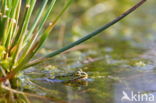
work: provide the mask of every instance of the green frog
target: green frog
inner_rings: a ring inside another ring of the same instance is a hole
[[[86,82],[88,78],[88,74],[85,72],[81,70],[80,70],[76,71],[76,72],[64,75],[56,76],[53,78],[39,78],[36,80],[41,80],[45,82],[54,83],[79,83],[80,84]]]
[[[52,79],[50,80],[59,80],[63,82],[73,82],[84,81],[88,79],[88,74],[85,72],[81,70],[79,70],[73,73],[68,74],[66,75],[56,76]]]
[[[80,70],[78,71],[77,71],[73,73],[62,76],[56,76],[55,79],[60,79],[66,81],[79,81],[88,79],[88,74],[85,72],[81,70]]]

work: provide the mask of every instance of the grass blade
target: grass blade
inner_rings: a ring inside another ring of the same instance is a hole
[[[59,19],[64,13],[68,8],[72,2],[74,0],[68,0],[63,9],[60,13],[56,18],[57,19],[55,19],[53,24],[48,26],[48,27],[43,34],[42,33],[40,40],[39,38],[39,42],[38,40],[30,50],[27,56],[14,70],[14,72],[17,72],[21,70],[22,68],[23,70],[24,65],[22,64],[26,64],[36,53],[42,45],[48,36],[50,32],[53,28]]]
[[[48,17],[53,8],[54,4],[55,4],[56,0],[53,0],[50,5],[50,6],[47,11],[42,20],[39,26],[38,25],[38,29],[39,31],[33,35],[32,39],[29,41],[24,52],[19,61],[20,64],[27,55],[30,51],[30,50],[32,47],[34,43],[37,38],[40,31]]]

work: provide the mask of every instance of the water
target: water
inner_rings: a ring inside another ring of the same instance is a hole
[[[82,84],[72,84],[54,83],[39,81],[32,81],[36,84],[35,86],[31,84],[31,91],[43,96],[50,97],[52,100],[36,98],[30,98],[35,103],[96,103],[156,103],[156,88],[155,84],[156,74],[155,70],[156,66],[155,64],[156,58],[155,50],[156,38],[155,34],[156,32],[154,19],[156,15],[155,10],[150,8],[155,8],[154,1],[151,0],[151,2],[149,2],[136,12],[136,14],[131,15],[127,20],[123,21],[119,24],[111,28],[105,32],[100,36],[91,40],[87,43],[91,45],[95,44],[95,46],[86,50],[81,50],[73,51],[70,53],[64,54],[56,57],[52,60],[40,65],[35,67],[34,74],[30,75],[31,79],[45,77],[49,77],[55,75],[67,74],[81,69],[87,73],[88,73],[90,81],[88,81]],[[150,95],[155,97],[153,101],[149,101]],[[129,100],[123,98],[126,94],[129,98],[130,102]],[[141,100],[141,96],[145,95],[142,102]],[[133,94],[137,96],[133,99]],[[78,38],[77,35],[72,38]],[[99,19],[99,22],[102,22],[101,19]],[[100,18],[100,14],[99,16],[96,18]],[[92,21],[88,22],[92,24]],[[141,27],[140,24],[144,24]],[[81,32],[84,34],[84,31]],[[67,35],[68,38],[70,35]]]
[[[21,79],[24,81],[22,85],[24,92],[28,92],[37,95],[33,96],[28,95],[28,97],[32,103],[156,103],[156,89],[155,83],[156,77],[156,64],[155,66],[156,56],[155,49],[156,39],[155,32],[156,34],[155,11],[155,0],[149,0],[149,2],[136,12],[115,26],[111,28],[105,32],[103,32],[101,36],[95,38],[87,42],[90,48],[70,52],[66,54],[62,54],[47,62],[43,64],[31,68],[25,72],[26,77],[29,80]],[[78,30],[73,27],[74,31],[67,31],[69,32],[73,32],[72,38],[68,33],[64,40],[69,42],[74,40],[83,35],[73,34],[79,31],[79,34],[85,34],[87,31],[81,31],[87,28],[87,29],[91,30],[101,23],[108,21],[111,16],[111,20],[115,15],[119,15],[118,12],[124,12],[119,10],[114,9],[110,8],[104,12],[109,14],[103,14],[93,15],[97,20],[97,24],[89,17],[82,17],[87,19],[84,24],[80,24]],[[69,84],[58,82],[53,83],[46,81],[38,80],[36,79],[43,78],[47,78],[52,77],[56,75],[62,75],[77,71],[77,70],[81,69],[86,72],[89,76],[89,81],[81,83],[67,83]],[[139,101],[140,99],[138,96],[143,96],[141,95],[145,94],[149,100],[149,95],[153,95],[155,98],[152,102],[150,101]],[[51,47],[51,38],[49,43],[47,43],[46,47]],[[137,96],[134,100],[132,100],[132,94],[136,94]],[[129,97],[130,101],[122,97],[126,95]],[[120,3],[116,5],[118,7],[124,4]],[[107,18],[104,21],[103,17]],[[54,40],[54,45],[57,42]],[[53,48],[56,49],[56,47]]]
[[[108,38],[106,42],[101,44],[101,48],[95,48],[91,50],[87,50],[83,55],[77,51],[67,55],[64,57],[63,55],[55,58],[55,61],[50,61],[43,65],[48,65],[50,64],[54,66],[44,71],[43,68],[36,70],[35,68],[34,73],[28,75],[34,78],[48,77],[52,75],[56,75],[67,74],[75,71],[81,69],[88,73],[90,81],[86,81],[86,82],[82,84],[78,84],[74,83],[73,84],[53,83],[46,81],[34,81],[32,82],[39,86],[34,86],[34,91],[41,95],[56,98],[53,100],[47,102],[50,103],[53,101],[60,103],[99,103],[120,103],[123,96],[123,91],[127,93],[130,97],[132,92],[137,93],[141,95],[145,93],[150,94],[156,96],[155,89],[156,91],[155,82],[155,76],[156,78],[155,67],[153,61],[155,61],[155,56],[151,60],[149,53],[152,50],[146,48],[150,46],[148,46],[137,48],[141,44],[136,42],[134,47],[134,42],[129,41],[125,40],[113,40],[113,38]],[[43,101],[38,98],[31,99],[38,102],[36,103],[46,103]],[[66,56],[72,60],[67,60],[65,62],[61,62],[63,56],[66,60]],[[128,102],[122,103],[137,103],[139,101]],[[151,103],[149,101],[144,101],[140,103]],[[35,74],[40,73],[39,75],[31,76]],[[152,103],[156,103],[156,98],[153,102]],[[109,42],[114,41],[113,44]],[[103,44],[108,46],[103,46]],[[39,67],[42,65],[38,66]]]

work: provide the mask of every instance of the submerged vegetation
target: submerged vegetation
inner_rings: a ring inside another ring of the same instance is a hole
[[[14,103],[15,99],[19,97],[23,100],[29,102],[24,94],[24,93],[18,91],[12,90],[15,89],[20,88],[20,80],[19,76],[20,72],[30,67],[51,59],[51,57],[55,56],[80,44],[91,38],[110,27],[121,20],[122,19],[142,5],[146,0],[142,0],[130,9],[125,12],[120,16],[116,18],[107,24],[97,29],[89,34],[88,34],[80,39],[68,45],[63,47],[60,49],[45,55],[45,56],[39,58],[34,60],[33,58],[37,53],[42,46],[61,17],[70,6],[74,0],[67,0],[65,4],[63,9],[57,15],[55,19],[50,22],[47,26],[45,26],[46,22],[47,21],[49,16],[52,12],[54,7],[57,0],[43,0],[42,3],[35,16],[33,15],[33,11],[35,7],[37,0],[26,0],[24,3],[24,0],[1,0],[0,3],[0,57],[0,85],[1,83],[0,92],[2,93],[6,93],[5,88],[9,91],[5,96],[7,97],[9,94],[9,100],[5,102],[11,103],[12,102]],[[34,21],[32,21],[32,17],[35,17]],[[21,16],[23,12],[24,10],[24,13],[22,17]],[[19,103],[24,103],[20,101]],[[32,25],[29,24],[31,23]],[[31,95],[33,94],[28,94]]]

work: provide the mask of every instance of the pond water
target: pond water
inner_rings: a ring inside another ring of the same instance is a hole
[[[29,97],[33,103],[156,103],[156,88],[155,84],[156,76],[156,51],[155,53],[156,35],[155,37],[156,30],[155,26],[156,24],[154,20],[156,12],[154,9],[150,9],[151,7],[155,8],[154,1],[151,0],[151,2],[147,3],[142,10],[138,10],[135,15],[130,16],[126,22],[126,20],[114,27],[109,30],[99,37],[93,39],[88,42],[88,46],[92,48],[89,48],[70,52],[66,54],[62,54],[49,61],[48,62],[29,69],[29,70],[24,73],[29,77],[30,81],[24,86],[28,88],[24,91],[28,91],[48,98],[33,97]],[[53,82],[40,80],[37,78],[51,78],[57,75],[66,75],[81,69],[86,72],[89,76],[89,80],[82,83],[69,83]],[[141,27],[140,24],[144,24]]]
[[[41,68],[37,70],[33,68],[29,69],[32,71],[26,73],[30,78],[31,82],[30,84],[31,90],[39,95],[46,96],[53,100],[48,101],[47,99],[31,98],[31,100],[37,103],[78,103],[136,103],[140,100],[140,103],[156,103],[156,98],[152,102],[148,99],[151,96],[149,95],[156,96],[156,89],[155,82],[156,78],[155,67],[154,62],[156,57],[153,55],[156,55],[155,52],[152,52],[153,49],[149,50],[149,46],[146,45],[142,46],[144,44],[131,42],[131,40],[113,40],[113,38],[108,38],[105,42],[98,45],[102,48],[95,47],[94,49],[85,51],[83,55],[78,51],[73,52],[65,56],[61,55],[61,56],[55,58],[55,61],[53,60],[39,66],[38,68],[43,65],[47,65],[46,67],[44,66],[44,70]],[[89,76],[89,81],[81,83],[72,83],[70,84],[54,82],[35,80],[35,78],[48,78],[51,76],[56,75],[67,74],[78,70],[81,69],[86,72]],[[127,94],[131,100],[133,99],[133,101],[128,101],[127,98],[122,99],[124,95],[123,92]],[[147,100],[141,101],[143,99],[138,99],[145,94],[147,94],[142,98]],[[131,97],[131,96],[136,94],[137,96],[135,98]],[[149,43],[150,47],[153,44]],[[67,62],[61,62],[65,60]],[[66,58],[72,59],[70,60]]]

